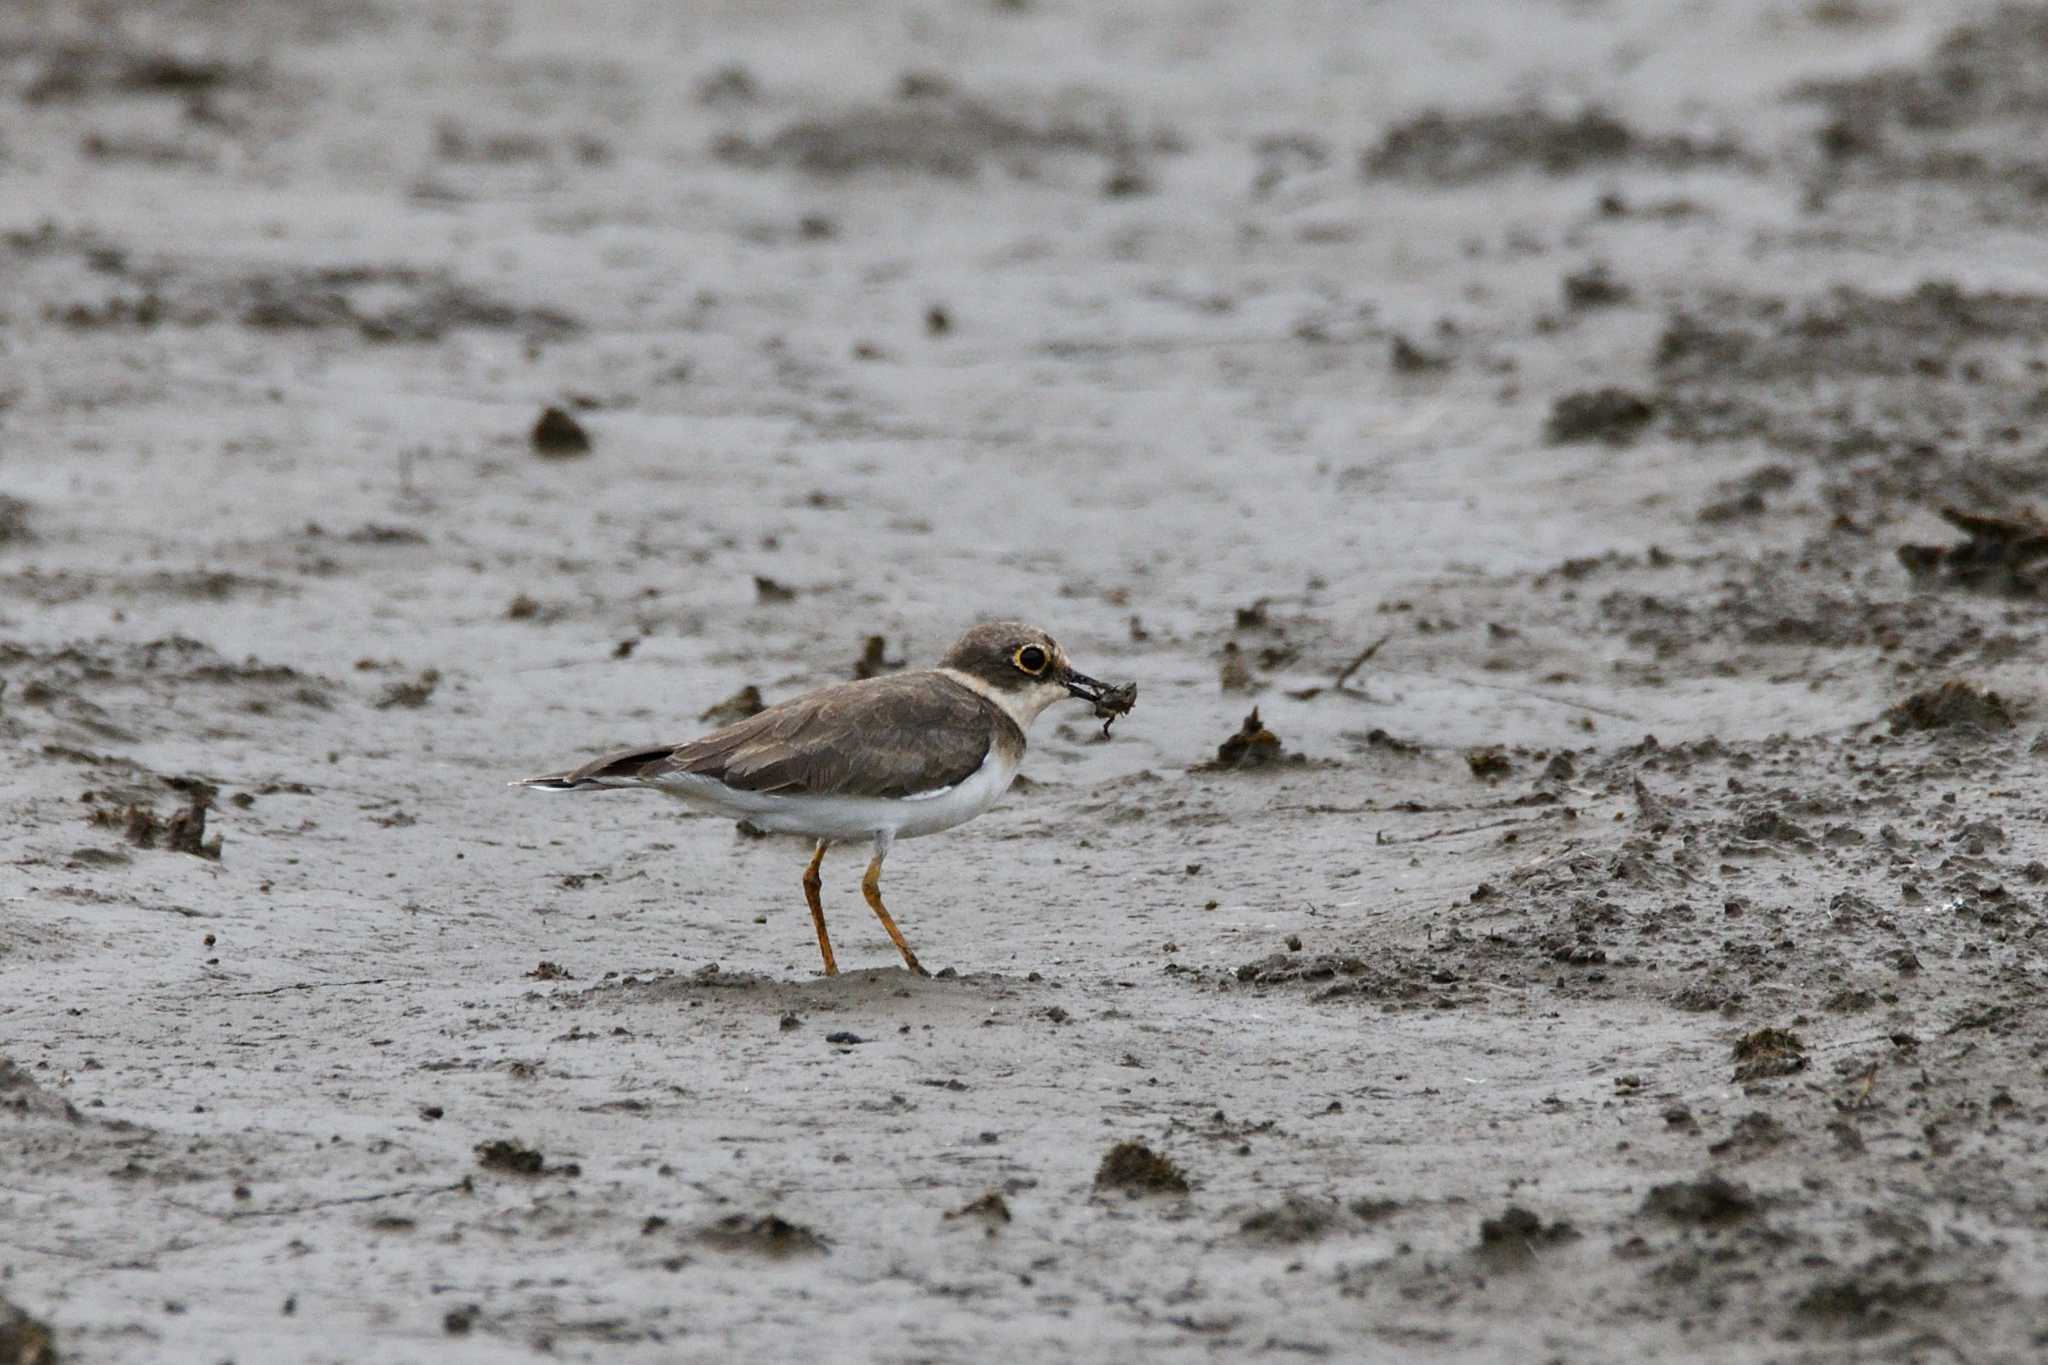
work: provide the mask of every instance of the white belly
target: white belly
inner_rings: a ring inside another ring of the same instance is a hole
[[[953,786],[900,799],[755,793],[732,789],[713,779],[691,775],[673,775],[657,782],[658,788],[699,808],[747,821],[769,832],[806,835],[815,838],[850,839],[886,831],[901,839],[939,832],[971,820],[992,806],[1010,786],[1018,767],[993,748],[978,770]]]

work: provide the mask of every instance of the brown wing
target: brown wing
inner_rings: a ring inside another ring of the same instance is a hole
[[[915,672],[844,684],[789,701],[673,749],[628,751],[604,757],[570,775],[571,782],[608,778],[655,784],[669,774],[686,773],[711,778],[741,790],[775,794],[903,797],[962,782],[980,767],[994,742],[1021,750],[1023,736],[1008,716],[986,699],[948,679]]]

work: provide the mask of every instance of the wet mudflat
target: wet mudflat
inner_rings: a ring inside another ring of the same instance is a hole
[[[20,7],[0,20],[0,611],[0,1360],[816,1359],[824,1342],[886,1360],[1165,1358],[2010,1360],[2045,1348],[2040,941],[2048,883],[2041,670],[2048,374],[2048,9],[1856,3],[1203,11],[1056,5],[706,12],[192,2]],[[1019,786],[987,817],[891,857],[891,908],[937,978],[911,979],[859,898],[855,853],[824,866],[841,977],[822,979],[798,881],[808,850],[647,798],[518,793],[503,782],[617,745],[675,739],[810,687],[929,661],[965,623],[999,614],[1043,621],[1088,671],[1141,689],[1110,732],[1078,702],[1041,720]]]

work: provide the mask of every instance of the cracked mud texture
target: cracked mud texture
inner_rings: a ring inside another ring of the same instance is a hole
[[[30,0],[0,12],[0,1004],[0,1356],[106,1361],[868,1359],[2023,1361],[2047,1352],[2042,927],[2048,887],[2042,563],[2048,560],[2048,7],[1836,1],[1266,9],[1064,4],[684,7]],[[818,685],[929,662],[967,622],[1000,614],[1043,621],[1090,674],[1143,688],[1111,735],[1077,702],[1041,719],[1017,787],[982,820],[891,855],[889,906],[936,978],[911,979],[858,893],[859,853],[827,857],[823,897],[844,974],[823,980],[799,882],[808,849],[630,794],[544,797],[503,784],[618,745],[667,742]]]

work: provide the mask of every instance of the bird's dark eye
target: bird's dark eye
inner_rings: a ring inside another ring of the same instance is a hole
[[[1045,650],[1036,645],[1026,645],[1019,648],[1013,656],[1013,661],[1019,669],[1034,676],[1043,672],[1049,661],[1049,657]]]

